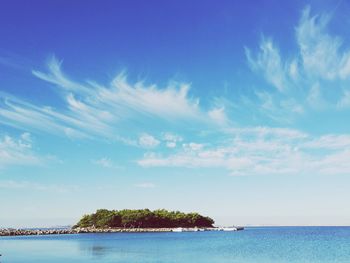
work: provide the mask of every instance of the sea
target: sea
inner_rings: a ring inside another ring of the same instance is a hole
[[[267,263],[332,263],[350,263],[350,227],[249,227],[242,231],[232,232],[196,232],[164,233],[117,233],[35,236],[0,237],[0,263],[34,263],[61,262],[65,263],[78,262],[88,263],[93,262],[138,262],[142,263],[153,262],[194,262]]]

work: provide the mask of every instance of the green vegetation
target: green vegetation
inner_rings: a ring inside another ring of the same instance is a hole
[[[151,211],[149,209],[135,210],[129,210],[127,209],[118,211],[116,210],[99,209],[95,213],[88,215],[84,215],[74,227],[85,227],[108,228],[108,227],[115,228],[162,228],[185,227],[211,227],[214,223],[213,219],[201,215],[197,213],[184,213],[177,211],[168,211],[164,209]]]

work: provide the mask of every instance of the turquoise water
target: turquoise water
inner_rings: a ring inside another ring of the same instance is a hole
[[[0,245],[1,263],[62,262],[68,263],[73,262],[143,262],[226,262],[249,263],[256,262],[263,263],[276,262],[280,263],[287,262],[337,262],[350,263],[350,227],[270,227],[266,228],[249,228],[243,231],[235,232],[205,232],[183,233],[130,233],[96,234],[14,237],[0,237]]]

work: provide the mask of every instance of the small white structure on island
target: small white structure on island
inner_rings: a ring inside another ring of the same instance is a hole
[[[237,228],[235,227],[225,227],[224,226],[223,231],[237,231]]]
[[[220,227],[219,226],[218,231],[236,231],[239,230],[235,227]]]

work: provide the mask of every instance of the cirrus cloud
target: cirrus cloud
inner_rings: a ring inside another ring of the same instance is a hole
[[[344,174],[350,174],[350,164],[346,160],[350,155],[350,136],[346,134],[342,134],[338,135],[332,134],[315,137],[296,130],[286,129],[276,129],[264,127],[257,128],[245,129],[238,129],[232,130],[225,140],[208,144],[190,143],[185,143],[182,148],[167,154],[160,152],[147,152],[142,158],[138,160],[138,164],[143,167],[178,167],[195,169],[204,168],[220,168],[225,169],[230,175],[300,175],[317,174],[321,175]]]
[[[275,88],[275,90],[260,90],[255,92],[256,98],[260,104],[260,108],[264,115],[278,122],[283,122],[296,116],[305,114],[308,111],[317,111],[329,109],[336,110],[348,109],[349,102],[350,72],[350,46],[346,43],[345,39],[331,33],[329,29],[329,25],[332,20],[332,16],[326,13],[322,14],[312,14],[311,9],[308,5],[302,12],[298,23],[295,29],[295,41],[298,48],[294,51],[285,56],[272,37],[263,37],[256,53],[249,48],[245,47],[246,57],[249,65],[252,71],[263,78],[269,85]]]
[[[224,108],[207,111],[199,106],[199,98],[194,98],[189,94],[190,84],[171,81],[164,87],[159,87],[155,84],[146,84],[141,81],[130,83],[125,73],[118,74],[108,85],[101,85],[92,81],[77,82],[68,77],[62,70],[62,62],[53,57],[48,62],[47,72],[43,71],[33,70],[34,76],[57,87],[59,97],[63,102],[63,107],[59,109],[45,105],[36,105],[5,93],[0,93],[0,123],[17,128],[30,130],[34,132],[46,132],[71,138],[100,138],[118,141],[131,145],[138,146],[137,141],[128,138],[131,129],[125,130],[125,123],[135,121],[145,124],[149,121],[155,120],[166,123],[184,124],[194,122],[203,125],[221,125],[225,118]]]
[[[32,150],[32,144],[31,139],[29,133],[24,133],[18,138],[16,138],[6,135],[0,138],[0,169],[6,166],[15,165],[38,165],[43,163],[43,159],[36,154]]]

